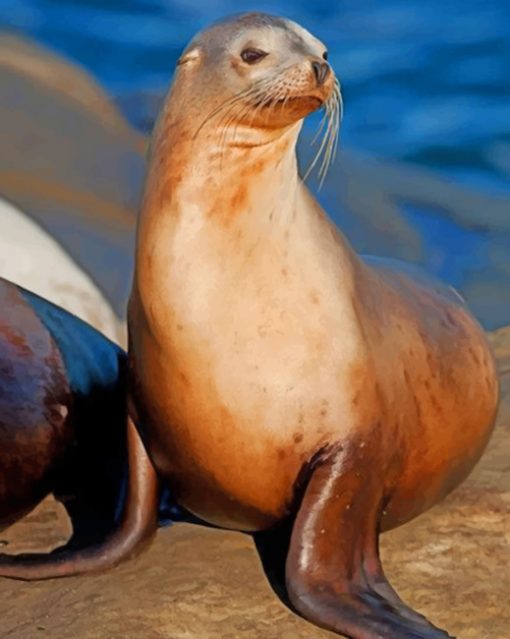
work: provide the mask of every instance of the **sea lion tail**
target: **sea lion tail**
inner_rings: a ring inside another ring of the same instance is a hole
[[[103,542],[79,550],[59,549],[47,554],[0,555],[0,576],[26,581],[48,579],[102,571],[114,566],[138,553],[150,540],[158,527],[158,482],[156,473],[149,459],[133,421],[128,417],[127,439],[128,447],[128,483],[123,515],[117,529],[105,538]]]

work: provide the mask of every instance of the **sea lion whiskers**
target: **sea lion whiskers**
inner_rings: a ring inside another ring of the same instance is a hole
[[[220,172],[222,169],[223,163],[224,151],[227,145],[227,137],[231,130],[231,125],[235,124],[231,138],[234,142],[238,126],[249,112],[253,110],[256,104],[255,111],[259,110],[259,104],[265,94],[265,85],[270,83],[272,79],[269,78],[260,80],[251,87],[238,93],[234,96],[226,100],[217,107],[208,115],[194,134],[193,139],[196,139],[200,131],[206,123],[216,116],[221,116],[218,124],[219,132],[219,150],[218,155],[220,159]]]
[[[322,187],[325,178],[330,165],[336,156],[340,124],[343,117],[343,104],[339,82],[335,78],[335,84],[332,92],[324,105],[324,116],[321,121],[317,132],[312,141],[314,145],[322,133],[327,121],[327,126],[322,138],[321,143],[317,152],[307,169],[302,181],[306,181],[322,156],[322,160],[319,170],[319,186]]]
[[[301,96],[293,94],[292,90],[301,77],[301,71],[295,65],[291,65],[281,70],[276,77],[271,81],[266,94],[269,99],[264,106],[272,106],[272,102],[276,105],[280,104],[282,112],[285,105],[291,97],[297,98]]]
[[[324,108],[324,113],[317,130],[310,144],[312,147],[317,142],[323,131],[325,125],[328,120],[328,114],[326,108]],[[341,122],[343,119],[343,105],[340,90],[340,84],[338,80],[339,79],[335,79],[335,83],[332,94],[330,98],[331,100],[335,99],[335,94],[339,100],[340,104],[340,108],[339,117]]]
[[[333,149],[332,157],[332,161],[334,161],[336,157],[337,150],[339,137],[339,132],[341,125],[343,121],[344,109],[343,100],[341,92],[341,88],[340,83],[336,77],[333,91],[336,100],[338,112],[337,127]]]
[[[227,108],[227,113],[240,102],[244,100],[249,102],[251,97],[253,97],[270,79],[265,78],[255,82],[251,87],[247,88],[226,99],[207,114],[196,131],[193,137],[195,139],[206,124],[216,116],[220,115],[225,116],[222,112]]]
[[[249,112],[252,107],[249,103],[243,103],[237,111],[233,113],[229,108],[230,116],[222,126],[222,130],[220,136],[219,152],[220,162],[220,171],[222,170],[224,153],[227,143],[227,138],[229,133],[232,132],[231,138],[233,143],[235,139],[238,126],[243,117]],[[235,124],[232,131],[231,124]]]
[[[255,121],[255,118],[266,108],[272,106],[272,104],[281,104],[281,111],[283,111],[285,103],[290,95],[285,96],[281,88],[275,92],[274,82],[270,85],[271,92],[263,90],[258,104],[253,111],[250,123],[251,127]],[[268,110],[266,114],[266,120],[270,118],[271,112]],[[281,79],[281,77],[277,82],[277,87]]]
[[[270,106],[271,101],[279,102],[284,99],[292,97],[300,97],[290,95],[290,91],[294,82],[297,78],[288,75],[290,71],[294,70],[296,76],[300,75],[293,64],[283,68],[275,74],[270,77],[261,79],[254,82],[252,86],[239,92],[225,100],[214,108],[203,120],[193,136],[194,140],[206,124],[216,116],[221,115],[220,124],[225,121],[227,115],[232,114],[234,108],[240,103],[244,102],[247,108],[246,111],[259,106],[262,101],[263,106]],[[234,120],[239,117],[239,112],[228,121],[230,123]],[[281,92],[287,87],[289,94],[288,96]],[[278,97],[275,97],[275,91],[279,91]],[[254,121],[254,115],[251,119],[251,125]]]
[[[205,125],[213,118],[221,113],[225,109],[235,106],[235,104],[243,100],[243,98],[247,97],[251,92],[255,90],[255,86],[241,91],[223,101],[223,102],[208,113],[195,132],[192,139],[196,139],[199,134]]]
[[[334,161],[336,157],[338,145],[340,128],[343,121],[344,111],[344,107],[340,83],[336,78],[335,83],[334,91],[336,94],[338,113],[338,119],[336,136],[333,150],[332,161]]]
[[[220,167],[222,163],[227,136],[230,130],[232,123],[234,123],[231,139],[234,144],[238,127],[243,121],[246,115],[251,112],[251,117],[247,127],[252,128],[255,121],[263,109],[270,106],[280,104],[282,112],[290,98],[293,97],[290,90],[293,83],[284,75],[292,67],[287,67],[281,71],[277,78],[272,77],[261,80],[247,94],[242,96],[245,100],[236,100],[235,103],[230,105],[222,117],[223,122],[220,140]],[[268,109],[266,120],[270,120],[271,111]],[[237,109],[241,101],[241,108]]]
[[[332,95],[331,113],[330,120],[333,124],[329,135],[325,151],[319,173],[321,187],[330,166],[336,155],[339,127],[339,100],[338,95],[335,91]]]
[[[220,122],[222,129],[220,135],[219,153],[220,159],[220,170],[222,165],[227,136],[230,131],[232,123],[235,125],[231,137],[234,143],[238,126],[249,112],[252,111],[252,119],[249,125],[253,122],[256,113],[260,112],[263,107],[265,102],[264,97],[264,85],[270,82],[270,79],[260,81],[246,97],[246,101],[243,102],[237,101],[227,109]],[[257,106],[254,109],[253,104],[249,98],[252,98]]]
[[[324,135],[323,142],[316,157],[317,161],[320,157],[322,152],[324,152],[323,157],[319,171],[319,187],[322,187],[325,178],[330,165],[333,158],[332,154],[332,150],[336,148],[336,141],[338,137],[339,124],[338,121],[338,98],[334,92],[326,106],[326,110],[328,117],[328,125]]]
[[[233,122],[235,125],[232,132],[231,140],[235,141],[237,130],[247,113],[252,112],[248,127],[252,127],[262,110],[267,109],[267,119],[269,120],[274,112],[271,107],[280,106],[280,112],[283,112],[290,99],[298,97],[293,90],[296,79],[299,73],[294,66],[285,68],[275,77],[268,78],[260,81],[249,91],[237,95],[235,101],[227,100],[225,105],[226,111],[222,116],[222,130],[220,140],[220,166],[222,163],[227,137]],[[327,126],[319,149],[305,176],[305,180],[318,162],[322,158],[319,170],[320,185],[322,185],[330,165],[336,155],[340,120],[344,114],[339,82],[336,78],[333,89],[324,106],[325,114],[314,140],[314,143],[323,131],[326,121]],[[295,73],[287,74],[292,69]]]

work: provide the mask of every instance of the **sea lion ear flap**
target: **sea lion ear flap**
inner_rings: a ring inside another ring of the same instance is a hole
[[[187,65],[188,64],[192,64],[196,62],[200,59],[201,55],[201,51],[199,47],[195,45],[195,47],[185,51],[177,61],[177,66]]]

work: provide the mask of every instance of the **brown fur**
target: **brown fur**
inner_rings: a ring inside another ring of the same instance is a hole
[[[289,592],[296,608],[318,624],[360,639],[446,637],[401,602],[384,578],[377,551],[378,532],[405,522],[436,503],[467,475],[485,448],[494,421],[498,395],[494,362],[482,331],[457,295],[444,286],[391,262],[361,261],[298,179],[294,148],[302,117],[327,98],[333,87],[333,77],[317,88],[309,61],[322,59],[323,45],[293,24],[286,22],[294,48],[286,49],[280,22],[255,34],[269,51],[267,73],[288,81],[291,99],[266,110],[240,110],[230,126],[208,115],[250,81],[252,71],[232,59],[243,43],[219,38],[217,26],[189,45],[189,59],[180,67],[157,130],[138,232],[136,271],[129,311],[132,398],[141,418],[149,454],[160,475],[172,485],[180,502],[206,520],[229,527],[259,531],[295,514],[297,488],[308,478],[292,537],[287,569]],[[246,23],[235,19],[223,27],[228,35]],[[277,41],[285,53],[281,75]],[[225,87],[225,77],[237,88]]]
[[[0,393],[0,495],[0,530],[12,523],[35,506],[50,489],[52,481],[52,474],[74,436],[67,417],[72,409],[72,399],[64,366],[59,351],[48,333],[30,307],[19,294],[15,286],[0,281],[0,306],[2,310],[0,321],[0,375],[2,382]]]

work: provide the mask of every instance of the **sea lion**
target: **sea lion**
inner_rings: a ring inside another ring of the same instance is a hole
[[[442,498],[469,473],[488,441],[496,413],[498,390],[494,362],[482,330],[454,291],[415,270],[390,260],[360,259],[325,214],[298,176],[295,148],[303,117],[322,106],[332,115],[338,108],[336,82],[323,45],[295,22],[263,14],[244,14],[214,25],[193,39],[180,59],[176,76],[155,130],[137,237],[136,268],[129,308],[129,350],[128,377],[131,413],[162,482],[171,486],[182,505],[212,524],[248,531],[267,530],[283,521],[292,523],[286,567],[287,592],[296,610],[317,624],[356,639],[440,639],[448,636],[404,604],[385,578],[378,553],[378,533],[409,520]],[[28,579],[37,574],[30,565],[10,571],[9,575]]]
[[[1,556],[2,574],[9,576],[11,569],[22,569],[38,576],[41,568],[51,562],[53,575],[81,572],[103,568],[117,562],[117,556],[128,556],[156,528],[157,520],[153,515],[155,478],[151,481],[152,467],[135,441],[126,451],[126,437],[138,439],[136,431],[129,423],[126,435],[126,355],[119,347],[73,315],[13,283],[0,278],[0,531],[10,525],[27,513],[51,491],[65,505],[73,524],[73,535],[67,546],[49,555],[33,555]],[[131,499],[121,518],[126,490]],[[137,487],[137,473],[143,477],[141,493]],[[128,468],[126,454],[135,455]],[[78,556],[74,551],[86,547]]]
[[[294,607],[315,624],[357,639],[439,638],[448,636],[402,602],[386,580],[378,554],[378,533],[408,521],[440,500],[468,475],[487,444],[497,411],[498,387],[494,361],[482,330],[457,293],[418,271],[394,261],[358,257],[298,176],[295,146],[304,116],[324,105],[330,113],[336,109],[336,81],[323,44],[294,22],[262,14],[245,14],[216,24],[197,36],[185,50],[156,128],[137,235],[136,269],[128,313],[130,391],[148,451],[160,477],[174,488],[178,501],[198,516],[219,526],[250,531],[266,529],[289,517],[294,518],[286,569],[287,590]]]
[[[90,324],[110,339],[118,343],[123,342],[125,332],[106,299],[85,271],[83,271],[57,241],[20,209],[4,199],[0,198],[0,227],[2,231],[0,238],[0,276],[33,292],[61,307]]]

